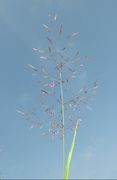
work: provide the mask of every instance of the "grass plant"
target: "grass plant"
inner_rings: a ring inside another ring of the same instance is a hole
[[[73,152],[75,145],[76,137],[79,126],[81,120],[80,116],[81,112],[83,106],[85,106],[89,109],[91,109],[90,105],[92,98],[91,94],[96,92],[97,86],[97,81],[94,82],[90,89],[85,86],[72,93],[74,83],[78,82],[74,82],[77,77],[77,73],[79,77],[85,69],[85,65],[87,61],[87,56],[81,57],[78,49],[73,47],[73,52],[71,52],[71,47],[73,44],[73,40],[76,40],[76,38],[79,38],[79,31],[72,32],[65,34],[63,25],[60,21],[60,18],[55,14],[50,14],[49,12],[48,16],[50,21],[50,26],[45,24],[42,25],[44,30],[46,33],[46,39],[47,43],[45,49],[39,48],[33,48],[33,52],[35,52],[39,57],[39,66],[28,64],[28,66],[32,71],[32,76],[36,77],[36,81],[39,85],[42,101],[40,100],[42,108],[45,111],[43,116],[46,120],[47,117],[49,121],[48,127],[45,132],[42,132],[42,135],[45,136],[51,135],[53,137],[60,137],[62,141],[63,167],[63,180],[69,180],[70,166]],[[26,118],[30,119],[34,118],[31,122],[30,128],[38,127],[43,130],[42,128],[47,121],[42,122],[40,119],[42,119],[34,110],[30,110],[26,112],[19,110],[16,111]],[[73,138],[71,144],[67,159],[66,158],[66,134],[72,131]],[[63,41],[60,39],[63,38]]]

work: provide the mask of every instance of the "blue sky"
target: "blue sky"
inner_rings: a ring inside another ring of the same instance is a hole
[[[43,23],[48,24],[48,13],[57,13],[59,16],[61,21],[64,25],[64,29],[67,33],[73,31],[80,31],[80,38],[72,45],[74,48],[78,46],[82,55],[87,55],[93,57],[91,61],[87,65],[85,73],[86,78],[83,82],[89,84],[96,79],[98,79],[99,87],[94,99],[93,110],[91,111],[86,110],[82,116],[83,120],[77,135],[77,139],[72,161],[70,173],[70,178],[110,178],[108,179],[117,178],[117,144],[116,140],[117,136],[117,109],[116,111],[117,103],[116,96],[117,90],[117,85],[116,81],[117,73],[117,55],[116,51],[117,39],[117,0],[57,0],[26,0],[22,1],[10,0],[0,0],[0,176],[7,179],[26,178],[52,178],[54,179],[62,177],[62,156],[61,152],[62,148],[61,143],[59,139],[52,140],[51,138],[45,138],[40,135],[40,129],[29,129],[29,125],[16,111],[16,109],[29,109],[27,108],[38,106],[39,94],[39,89],[31,75],[31,71],[27,66],[27,64],[31,64],[36,65],[39,60],[38,56],[32,52],[32,47],[38,47],[42,48],[46,45],[44,40],[45,36],[42,26]],[[67,146],[69,147],[70,143],[69,138]],[[37,113],[41,113],[40,108]]]

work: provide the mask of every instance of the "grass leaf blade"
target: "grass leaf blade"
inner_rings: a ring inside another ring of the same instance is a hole
[[[76,136],[78,128],[78,124],[77,124],[74,131],[74,134],[72,142],[68,156],[66,167],[65,169],[64,180],[68,180],[69,175],[69,171],[72,157],[72,155],[75,143]]]

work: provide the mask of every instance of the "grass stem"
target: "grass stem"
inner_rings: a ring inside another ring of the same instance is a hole
[[[61,103],[61,114],[62,128],[62,145],[63,151],[62,149],[63,155],[63,174],[64,176],[65,168],[65,131],[64,127],[65,123],[64,114],[64,98],[63,91],[62,76],[62,66],[59,71],[60,85],[60,89]]]

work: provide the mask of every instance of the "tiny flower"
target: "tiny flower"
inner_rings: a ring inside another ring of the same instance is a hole
[[[43,26],[45,29],[45,30],[49,32],[50,31],[49,27],[45,24],[43,24]]]
[[[69,38],[74,37],[80,34],[78,33],[80,32],[74,32],[70,34],[67,36]]]

